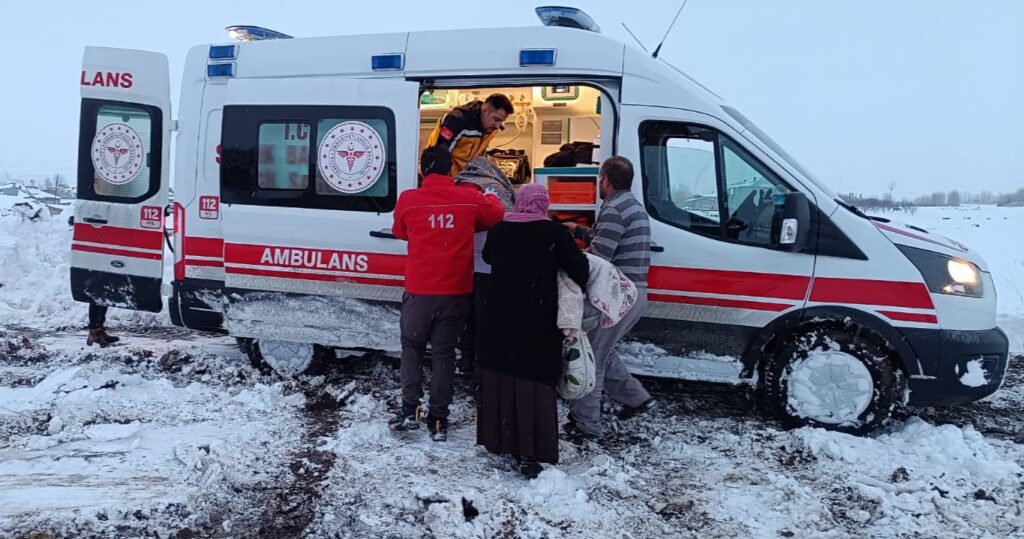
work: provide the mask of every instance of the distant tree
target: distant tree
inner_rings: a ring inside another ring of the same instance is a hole
[[[959,206],[961,203],[961,196],[958,190],[953,190],[949,192],[947,199],[947,204],[950,206]]]

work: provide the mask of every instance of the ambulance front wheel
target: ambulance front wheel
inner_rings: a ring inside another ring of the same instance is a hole
[[[316,344],[299,343],[262,339],[240,338],[235,338],[239,348],[246,356],[253,367],[265,375],[276,372],[283,375],[294,376],[302,374],[311,375],[323,373],[334,354],[331,348]]]
[[[865,434],[886,423],[902,400],[905,386],[903,375],[897,366],[896,353],[882,337],[862,327],[839,323],[827,323],[795,331],[781,342],[762,369],[759,390],[762,405],[769,414],[779,418],[787,427],[810,426],[855,434]]]

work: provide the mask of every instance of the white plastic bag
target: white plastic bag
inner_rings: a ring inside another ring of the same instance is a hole
[[[596,384],[596,367],[593,351],[586,333],[578,330],[573,330],[563,339],[562,356],[563,369],[557,388],[559,395],[566,400],[575,400],[587,395],[592,392]]]

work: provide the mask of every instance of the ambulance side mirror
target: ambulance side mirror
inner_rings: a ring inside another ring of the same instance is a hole
[[[810,204],[805,194],[800,192],[794,192],[783,195],[782,203],[777,205],[778,210],[773,223],[772,237],[781,250],[789,252],[799,252],[804,248],[809,240],[810,230]]]

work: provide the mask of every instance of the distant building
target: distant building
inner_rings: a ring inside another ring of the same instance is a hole
[[[27,186],[17,182],[11,182],[0,185],[0,209],[9,209],[18,204],[38,204],[46,207],[51,215],[59,215],[72,208],[75,200],[75,194],[65,186],[60,186],[55,189],[45,189],[32,186]]]

